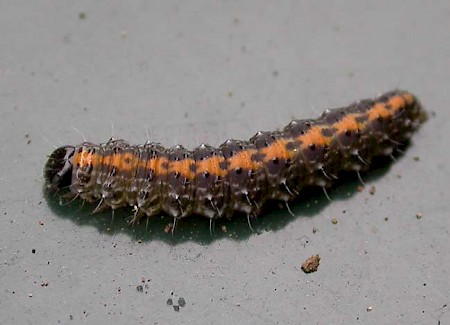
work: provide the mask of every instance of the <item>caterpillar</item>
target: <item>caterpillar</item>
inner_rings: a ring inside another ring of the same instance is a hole
[[[123,140],[111,139],[107,142],[99,145],[87,142],[74,146],[62,146],[51,153],[44,168],[45,187],[48,191],[60,193],[90,202],[99,202],[94,212],[108,208],[115,209],[128,206],[133,207],[132,224],[145,216],[149,217],[163,213],[174,218],[174,222],[194,214],[207,217],[210,221],[238,213],[246,214],[250,224],[250,218],[260,215],[266,201],[283,201],[290,212],[288,202],[298,197],[303,189],[308,186],[330,187],[336,180],[341,172],[354,171],[358,174],[371,168],[371,161],[378,156],[390,156],[408,141],[412,134],[426,119],[426,114],[416,97],[407,91],[395,90],[381,95],[374,99],[359,100],[346,107],[326,110],[321,116],[315,119],[293,120],[280,131],[258,132],[248,141],[228,139],[217,148],[203,143],[191,152],[180,145],[167,149],[160,144],[148,141],[142,145],[131,145]]]

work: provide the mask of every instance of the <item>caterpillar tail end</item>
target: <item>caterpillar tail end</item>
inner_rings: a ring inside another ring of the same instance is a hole
[[[74,146],[64,146],[56,149],[49,157],[44,169],[45,188],[49,191],[58,191],[69,187],[71,183],[72,177],[72,173],[73,167],[72,160],[75,150]]]

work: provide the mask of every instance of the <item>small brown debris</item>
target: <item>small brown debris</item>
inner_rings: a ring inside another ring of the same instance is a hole
[[[419,219],[423,218],[422,217],[422,212],[421,214],[420,212],[416,214],[416,218]]]
[[[375,186],[371,186],[369,192],[371,195],[374,195],[376,191],[376,187]]]
[[[332,224],[336,225],[338,222],[337,218],[333,217],[331,221],[332,223]]]
[[[320,258],[320,256],[318,255],[313,255],[310,257],[303,263],[301,267],[302,269],[305,273],[309,273],[316,272],[319,266]]]
[[[169,223],[165,226],[164,231],[166,234],[167,234],[171,232],[173,228],[173,224],[171,223]]]

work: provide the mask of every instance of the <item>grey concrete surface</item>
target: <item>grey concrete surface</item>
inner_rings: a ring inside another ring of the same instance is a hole
[[[446,1],[137,1],[30,1],[0,1],[0,209],[0,324],[98,324],[102,323],[159,324],[450,324],[449,150],[450,128],[450,3]],[[80,202],[62,208],[44,199],[42,170],[48,154],[58,145],[80,143],[85,138],[93,142],[103,142],[113,135],[137,143],[150,139],[171,146],[180,142],[191,149],[202,142],[218,145],[228,137],[247,139],[257,131],[281,128],[293,118],[317,117],[325,108],[346,105],[357,99],[371,96],[395,88],[409,89],[419,97],[431,116],[398,161],[365,176],[366,188],[360,192],[355,178],[330,191],[331,203],[321,193],[313,193],[291,208],[298,217],[293,218],[283,209],[267,213],[254,222],[255,234],[248,230],[246,220],[218,221],[211,237],[206,219],[192,219],[181,223],[173,236],[163,233],[167,218],[129,229],[124,221],[127,212],[119,213],[112,224],[109,213],[91,217],[89,205],[79,209]],[[300,269],[301,263],[314,253],[322,257],[318,272],[306,275]],[[177,311],[166,303],[171,298],[176,305],[181,297],[187,303]],[[377,188],[374,196],[369,193],[370,186]]]

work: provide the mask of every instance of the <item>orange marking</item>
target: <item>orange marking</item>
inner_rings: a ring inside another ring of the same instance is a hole
[[[173,172],[178,173],[182,175],[188,179],[192,179],[193,178],[195,174],[191,171],[190,166],[196,162],[192,159],[187,158],[179,161],[171,161],[169,164],[168,173]]]
[[[139,167],[139,156],[136,156],[132,154],[127,154],[127,156],[130,156],[130,161],[129,163],[131,170],[135,170],[136,171]]]
[[[351,131],[360,130],[364,128],[365,127],[365,123],[358,123],[356,118],[362,115],[358,114],[350,114],[340,120],[342,121],[340,121],[333,124],[332,127],[336,129],[338,134],[339,133],[344,133],[347,131]]]
[[[122,154],[122,167],[121,165],[122,170],[129,171],[127,172],[132,172],[137,170],[139,166],[139,161],[138,156],[136,156],[133,154],[129,152],[127,152]]]
[[[400,96],[395,96],[390,99],[388,103],[391,105],[393,110],[398,110],[404,107],[405,105],[405,99],[402,97],[404,96],[398,95]]]
[[[293,152],[286,149],[286,145],[289,141],[285,139],[278,139],[278,140],[274,142],[270,145],[267,147],[261,149],[260,152],[264,154],[264,161],[266,162],[270,161],[274,158],[283,159],[289,159],[293,158],[294,154]]]
[[[324,136],[322,133],[323,126],[313,126],[313,127],[309,129],[306,133],[297,137],[297,138],[301,143],[302,150],[307,148],[311,145],[313,144],[322,146],[330,144],[333,138]]]
[[[155,175],[158,176],[167,176],[167,168],[165,168],[165,164],[166,166],[169,162],[167,158],[163,157],[157,157],[159,158],[154,158],[149,160],[150,164],[150,168],[151,168],[155,171]],[[149,166],[147,163],[147,167]]]
[[[124,152],[126,153],[122,153],[122,162],[124,166],[132,166],[136,156],[133,154],[129,152]]]
[[[228,170],[221,169],[220,164],[226,159],[219,156],[213,156],[204,160],[196,161],[192,159],[185,159],[178,161],[169,162],[167,158],[161,157],[145,160],[139,160],[137,156],[130,152],[107,155],[101,155],[97,153],[90,153],[86,147],[80,152],[75,152],[73,159],[74,164],[82,168],[88,166],[98,166],[102,164],[114,167],[119,171],[130,171],[140,168],[153,169],[156,176],[163,176],[171,172],[179,173],[188,179],[192,179],[198,174],[206,172],[223,177],[227,175],[229,171],[239,168],[250,170],[257,170],[263,168],[263,163],[252,161],[252,155],[257,154],[258,150],[252,149],[241,151],[228,159]],[[412,105],[415,101],[415,97],[406,91],[405,93],[391,97],[386,104],[382,103],[375,103],[371,109],[365,114],[359,114],[355,113],[347,115],[338,122],[331,125],[316,125],[309,129],[306,133],[296,137],[301,143],[301,149],[305,149],[314,144],[320,146],[329,145],[332,141],[334,136],[327,137],[322,134],[322,129],[331,127],[336,129],[336,133],[342,133],[348,131],[362,130],[366,127],[368,122],[381,118],[389,118],[407,105]],[[277,140],[267,147],[260,149],[259,152],[264,155],[264,162],[270,161],[274,158],[285,159],[292,159],[295,155],[295,150],[291,151],[285,148],[290,139],[282,139]],[[366,117],[367,121],[363,122],[358,122],[357,117]],[[196,172],[190,171],[193,163],[196,167]],[[386,108],[389,104],[390,109]],[[168,165],[167,169],[164,165]]]
[[[144,169],[149,170],[149,169],[153,170],[155,175],[158,175],[160,172],[160,165],[159,165],[157,160],[160,160],[155,158],[154,159],[144,160],[141,164],[141,165]]]
[[[98,165],[98,164],[101,159],[101,157],[97,154],[90,153],[86,150],[84,150],[80,153],[76,152],[74,156],[74,163],[80,167],[90,166],[94,166]]]
[[[404,99],[407,103],[409,105],[413,104],[415,101],[415,99],[413,95],[409,93],[405,93],[403,96]]]
[[[113,166],[118,171],[125,171],[127,172],[131,171],[138,166],[137,161],[134,154],[127,152],[123,152],[125,153],[112,154],[114,155],[110,156],[110,160],[109,164]]]
[[[77,150],[74,154],[73,160],[73,164],[77,166],[81,165],[80,164],[81,159],[81,155],[80,155]]]
[[[378,119],[379,117],[384,118],[391,117],[393,114],[393,110],[388,110],[385,104],[381,103],[376,103],[370,110],[367,115],[368,116],[368,120],[371,121]],[[396,110],[398,109],[396,108],[392,107]]]
[[[122,158],[122,154],[118,153],[119,154],[113,154],[111,158],[111,166],[117,170],[117,171],[121,171],[122,169],[122,162],[123,162]]]
[[[220,168],[220,163],[226,160],[222,157],[217,156],[213,156],[204,160],[200,160],[196,162],[196,173],[199,174],[206,172],[210,173],[211,174],[223,177],[229,172]]]
[[[99,162],[100,167],[101,165],[105,165],[110,166],[112,160],[112,156],[111,155],[107,155],[100,158]]]
[[[254,162],[251,158],[253,154],[257,153],[257,150],[253,149],[248,149],[250,150],[244,150],[237,153],[233,156],[227,159],[229,163],[228,168],[228,170],[233,170],[239,168],[250,170],[259,169],[258,163]]]

